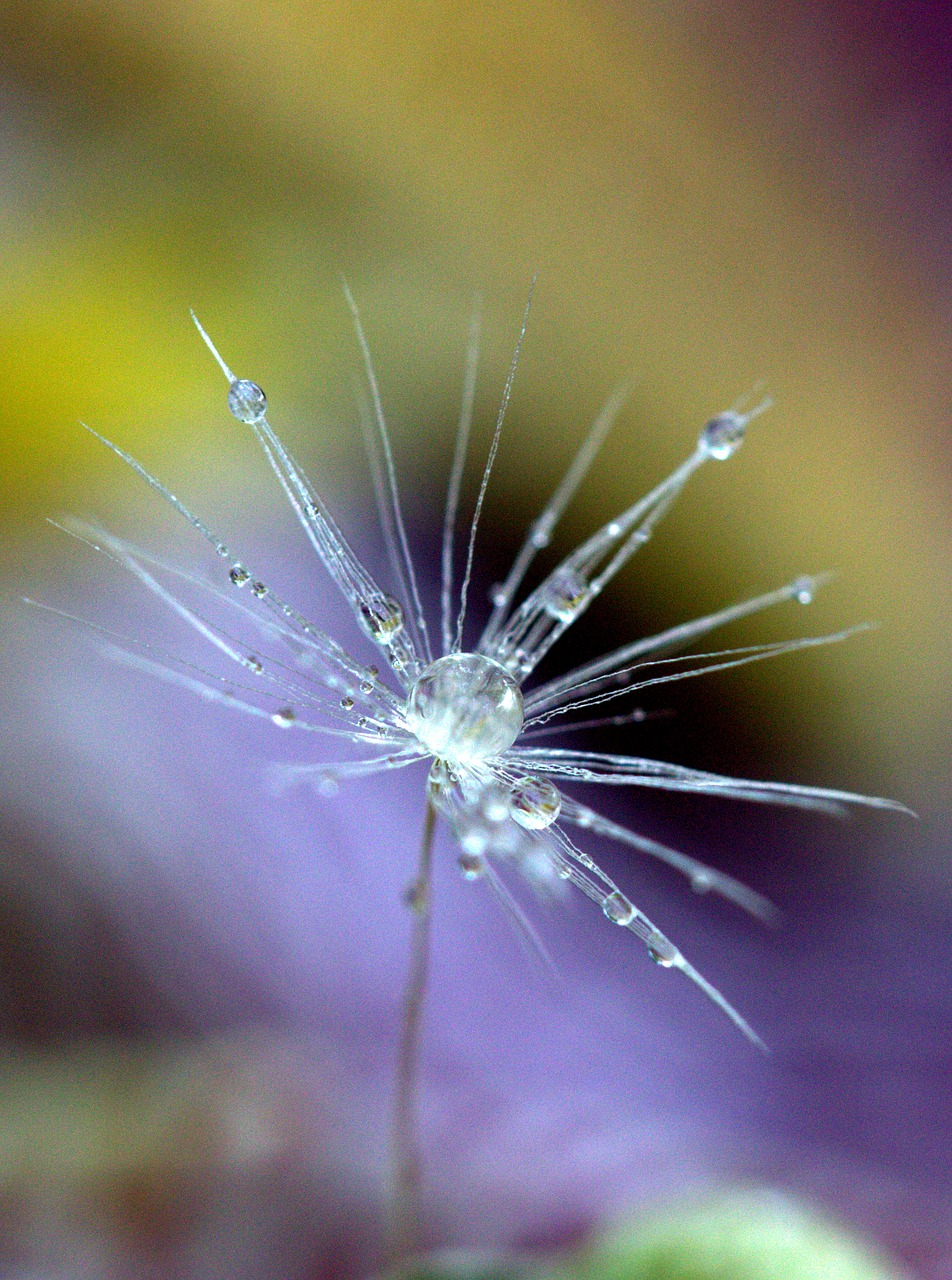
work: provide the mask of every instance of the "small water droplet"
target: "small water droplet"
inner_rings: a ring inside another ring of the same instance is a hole
[[[552,577],[541,589],[541,603],[546,612],[551,616],[562,622],[571,622],[588,601],[589,585],[583,575],[571,568],[563,567],[555,572]]]
[[[347,695],[340,699],[340,707],[344,710],[351,710],[355,704],[354,700],[351,696]]]
[[[263,582],[257,580],[251,584],[250,589],[251,592],[256,598],[261,599],[265,597],[268,593],[269,589]]]
[[[606,527],[606,532],[609,537],[614,538],[618,538],[622,531],[622,526],[616,521],[611,521]]]
[[[655,931],[652,941],[647,944],[648,957],[655,963],[666,968],[673,967],[678,959],[678,952],[672,943]]]
[[[520,779],[513,785],[509,799],[509,807],[511,816],[518,825],[528,830],[542,830],[552,825],[558,817],[561,807],[561,796],[553,784],[546,779],[528,776]]]
[[[253,655],[249,655],[245,660],[245,666],[255,674],[261,674],[263,670],[263,666],[260,660]]]
[[[230,569],[229,578],[233,585],[240,588],[250,579],[251,574],[243,565],[237,564]]]
[[[426,886],[417,880],[413,880],[406,887],[403,894],[404,904],[417,915],[421,915],[425,912],[428,902]]]
[[[284,707],[275,712],[272,716],[272,722],[277,726],[283,728],[290,728],[295,722],[295,713],[291,707]]]
[[[602,906],[605,916],[614,923],[625,926],[635,917],[635,909],[628,899],[620,891],[615,890],[604,899]]]
[[[476,854],[463,853],[458,856],[458,866],[464,878],[471,881],[478,879],[484,875],[486,869],[484,860]]]
[[[798,602],[804,605],[812,603],[814,596],[814,582],[810,577],[804,576],[797,579],[792,585],[793,592]]]
[[[510,812],[509,799],[507,795],[501,788],[489,787],[483,793],[480,799],[480,813],[491,825],[497,825],[507,819]]]
[[[699,439],[699,446],[711,457],[718,460],[724,460],[730,457],[740,446],[743,441],[747,418],[731,410],[727,410],[710,419],[703,429]]]
[[[359,688],[361,693],[365,695],[371,694],[374,690],[375,686],[374,681],[368,679],[360,682]]]
[[[505,602],[505,592],[502,584],[496,583],[489,589],[488,596],[491,603],[494,607],[501,607]]]
[[[708,892],[712,887],[714,882],[714,878],[710,871],[705,869],[694,872],[691,876],[690,881],[691,887],[696,893],[703,894]]]
[[[391,597],[382,595],[369,601],[362,601],[359,607],[359,618],[362,628],[371,640],[384,646],[390,646],[403,627],[403,612],[399,603]]]
[[[228,394],[228,408],[235,418],[247,424],[255,424],[263,419],[267,411],[267,398],[262,388],[252,381],[244,379],[236,379],[231,385]]]

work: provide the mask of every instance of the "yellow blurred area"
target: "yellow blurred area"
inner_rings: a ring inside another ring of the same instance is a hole
[[[779,731],[859,760],[856,785],[874,784],[928,809],[948,791],[950,551],[946,451],[949,434],[945,326],[893,257],[788,156],[757,142],[757,101],[739,104],[715,75],[717,50],[694,50],[660,4],[432,3],[33,0],[5,6],[0,20],[6,153],[0,339],[5,381],[0,406],[0,480],[9,563],[29,547],[40,518],[65,506],[86,508],[117,476],[71,424],[80,417],[146,454],[172,480],[179,455],[197,448],[192,423],[218,405],[222,387],[187,325],[187,306],[199,309],[233,365],[267,383],[279,422],[307,406],[317,389],[346,403],[348,359],[338,276],[345,272],[363,309],[402,440],[417,421],[420,444],[400,456],[404,475],[433,461],[431,414],[458,395],[469,295],[481,288],[491,317],[482,387],[500,388],[529,278],[541,276],[497,484],[519,525],[546,495],[602,398],[629,372],[638,379],[634,401],[570,524],[579,531],[646,488],[689,449],[698,426],[763,377],[779,403],[731,465],[707,470],[652,548],[646,578],[631,573],[617,589],[650,591],[668,622],[826,567],[839,571],[831,601],[791,624],[811,633],[865,618],[883,622],[881,632],[748,681],[750,695],[773,699]],[[307,437],[308,461],[352,448],[328,425]]]

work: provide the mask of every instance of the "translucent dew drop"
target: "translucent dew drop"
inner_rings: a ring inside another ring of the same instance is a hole
[[[251,574],[244,566],[237,564],[230,569],[229,578],[233,585],[240,588],[249,581]]]
[[[346,695],[340,699],[340,707],[344,710],[351,710],[355,704],[353,697]]]
[[[269,589],[262,581],[255,581],[250,585],[250,590],[255,597],[262,600],[268,593]]]
[[[283,728],[290,728],[295,722],[295,713],[291,707],[284,707],[275,712],[271,718],[273,723],[277,726]]]
[[[542,588],[540,600],[545,611],[552,617],[563,622],[571,622],[587,601],[589,590],[589,585],[585,578],[575,570],[570,568],[563,568],[558,570]]]
[[[513,745],[521,730],[523,722],[523,701],[516,681],[498,662],[480,655],[460,653],[440,658],[425,669],[417,679],[408,698],[406,716],[408,726],[425,749],[436,757],[463,764],[486,760],[500,755]]]
[[[792,585],[792,589],[795,597],[798,602],[804,605],[812,603],[814,596],[814,583],[812,579],[806,576],[797,579]]]
[[[267,398],[262,388],[252,381],[244,379],[236,379],[231,384],[228,394],[228,408],[235,418],[246,424],[255,424],[265,417],[267,410]]]
[[[261,674],[263,671],[263,665],[259,659],[252,655],[249,655],[245,660],[245,666],[255,674]]]
[[[382,595],[370,601],[362,601],[360,605],[359,620],[363,629],[370,639],[376,643],[386,647],[392,644],[404,625],[403,612],[399,602],[388,596]]]
[[[718,460],[725,460],[734,454],[743,441],[747,418],[731,410],[727,410],[710,419],[703,429],[699,438],[699,446],[711,457]]]
[[[604,899],[602,906],[605,916],[612,922],[622,926],[629,924],[635,915],[635,909],[628,899],[620,891],[615,890]]]
[[[464,879],[471,881],[481,878],[485,873],[485,862],[480,856],[463,852],[458,858],[458,866]]]
[[[552,825],[558,817],[561,807],[561,796],[553,784],[546,779],[528,776],[520,779],[513,785],[510,795],[509,804],[511,817],[519,825],[528,830],[542,830]]]
[[[670,968],[675,965],[679,957],[679,953],[672,943],[656,931],[651,940],[647,945],[648,955],[653,962],[665,968]]]

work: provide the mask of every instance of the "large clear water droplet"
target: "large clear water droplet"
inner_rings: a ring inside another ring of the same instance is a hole
[[[450,654],[435,661],[420,674],[409,695],[406,716],[408,726],[426,750],[436,757],[463,764],[480,761],[499,756],[513,744],[521,731],[523,722],[523,702],[516,680],[498,663],[479,654]]]
[[[520,779],[513,785],[510,795],[510,815],[517,824],[528,830],[542,830],[552,825],[558,817],[561,807],[561,796],[553,784],[546,779],[528,776]]]
[[[237,379],[231,383],[228,395],[228,406],[231,413],[240,421],[247,424],[255,424],[265,417],[267,410],[267,398],[262,388],[252,381],[244,379]]]

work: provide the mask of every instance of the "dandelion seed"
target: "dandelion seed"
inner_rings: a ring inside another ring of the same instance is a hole
[[[622,387],[608,400],[564,478],[530,529],[505,581],[492,587],[490,619],[469,648],[464,646],[467,600],[478,521],[517,367],[511,365],[469,535],[461,585],[453,577],[455,523],[470,426],[478,349],[478,322],[471,330],[463,401],[442,541],[440,656],[433,655],[404,525],[381,398],[354,301],[347,292],[371,390],[377,497],[398,593],[382,587],[353,552],[316,490],[268,423],[266,395],[256,383],[235,377],[194,315],[195,325],[228,381],[228,409],[253,432],[309,541],[347,602],[361,632],[377,646],[390,679],[350,655],[346,648],[280,598],[166,487],[120,448],[98,437],[189,522],[230,566],[227,576],[240,593],[203,587],[245,627],[283,653],[262,661],[222,626],[186,604],[161,578],[198,581],[103,531],[69,522],[67,530],[124,566],[206,640],[242,669],[248,682],[221,693],[217,679],[168,658],[145,657],[110,642],[109,651],[140,669],[248,714],[267,717],[284,730],[313,732],[382,751],[368,758],[279,766],[273,776],[280,786],[306,781],[324,794],[346,780],[429,762],[421,865],[405,896],[417,919],[399,1060],[394,1127],[399,1202],[419,1190],[419,1162],[412,1145],[412,1084],[426,975],[432,833],[438,815],[460,844],[459,867],[465,879],[487,883],[529,942],[542,947],[499,872],[516,871],[545,893],[571,884],[642,943],[650,960],[686,975],[755,1045],[762,1042],[743,1017],[569,836],[572,827],[606,836],[671,865],[699,892],[716,892],[762,918],[771,912],[764,898],[722,873],[606,818],[562,790],[575,784],[645,787],[834,812],[853,805],[902,810],[897,802],[836,790],[728,777],[641,757],[527,745],[548,721],[657,683],[678,680],[845,638],[851,632],[684,657],[671,657],[727,623],[787,600],[808,604],[824,578],[799,576],[786,586],[630,644],[526,691],[524,686],[541,660],[646,541],[693,474],[710,460],[726,461],[740,449],[749,422],[770,405],[766,398],[745,410],[742,402],[710,419],[683,463],[645,496],[617,514],[560,562],[533,590],[519,597],[536,552],[545,547],[627,397]],[[636,723],[646,715],[640,710],[607,718],[616,725]],[[403,1253],[414,1230],[404,1222]],[[515,354],[525,336],[527,308]]]

